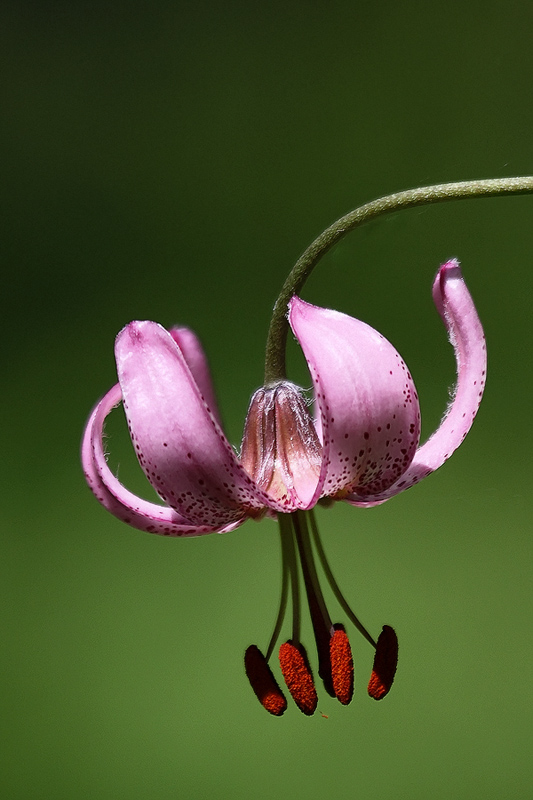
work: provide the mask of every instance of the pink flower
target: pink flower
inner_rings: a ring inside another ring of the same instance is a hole
[[[443,421],[428,441],[419,448],[420,418],[418,398],[413,380],[402,358],[383,336],[363,322],[336,311],[319,308],[293,297],[289,305],[289,322],[307,360],[313,383],[316,419],[312,419],[299,389],[286,380],[262,388],[251,398],[240,459],[223,434],[205,355],[194,333],[184,328],[168,331],[152,321],[131,322],[118,334],[115,349],[119,381],[96,406],[87,424],[82,447],[82,460],[88,484],[101,504],[121,520],[144,531],[166,535],[188,536],[233,530],[249,518],[310,509],[322,498],[343,499],[359,507],[382,503],[436,470],[463,441],[477,412],[485,384],[486,357],[483,330],[457,261],[451,260],[438,269],[432,295],[455,350],[458,372],[457,388]],[[165,504],[150,503],[130,493],[109,470],[104,453],[103,430],[106,416],[122,399],[134,448],[146,476]]]
[[[234,530],[247,519],[278,515],[282,553],[282,589],[278,617],[265,655],[253,644],[245,652],[245,669],[254,692],[265,709],[279,717],[288,706],[268,664],[282,628],[290,583],[293,611],[292,637],[279,648],[280,669],[295,703],[304,714],[313,714],[318,701],[310,664],[300,634],[300,569],[304,582],[317,650],[318,671],[327,692],[345,705],[352,700],[354,681],[353,659],[344,626],[333,622],[325,604],[315,563],[317,556],[332,590],[349,619],[376,651],[368,692],[377,701],[389,692],[396,672],[398,641],[394,629],[386,624],[376,641],[348,606],[330,570],[311,509],[321,500],[344,500],[359,507],[383,503],[437,469],[463,441],[477,412],[485,383],[486,357],[483,330],[456,260],[441,266],[433,285],[433,298],[454,346],[459,376],[454,397],[436,433],[420,448],[420,413],[417,393],[409,371],[394,347],[380,334],[363,322],[340,313],[313,306],[293,296],[289,304],[288,321],[306,356],[314,387],[314,419],[300,389],[283,378],[255,392],[247,416],[239,459],[222,430],[205,355],[195,335],[185,328],[167,331],[154,322],[131,322],[117,337],[115,351],[119,381],[96,406],[88,422],[82,445],[82,459],[88,484],[102,505],[124,522],[145,531],[178,537]],[[103,441],[105,417],[122,400],[138,462],[165,505],[144,501],[125,488],[107,467]]]

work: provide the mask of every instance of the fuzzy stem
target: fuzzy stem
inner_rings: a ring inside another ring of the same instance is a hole
[[[320,259],[351,230],[375,218],[401,209],[441,202],[479,197],[488,197],[506,194],[517,195],[533,192],[533,176],[456,182],[417,188],[392,194],[378,199],[361,206],[342,217],[325,230],[305,251],[296,263],[285,282],[273,310],[266,347],[265,372],[265,385],[286,378],[285,351],[288,330],[287,313],[287,305],[292,296],[299,293],[305,282]]]

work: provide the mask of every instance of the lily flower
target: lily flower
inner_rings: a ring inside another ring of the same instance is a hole
[[[311,417],[301,389],[285,379],[261,388],[252,396],[239,458],[223,432],[205,354],[196,336],[186,328],[167,330],[152,321],[133,321],[118,334],[115,347],[118,381],[95,407],[87,424],[82,446],[82,461],[89,486],[101,504],[121,521],[146,532],[179,537],[234,530],[250,518],[279,517],[282,533],[289,519],[295,536],[292,546],[281,543],[296,602],[297,552],[303,571],[319,655],[319,671],[330,694],[351,699],[350,666],[341,625],[332,626],[318,587],[311,540],[333,588],[337,592],[312,519],[313,537],[309,536],[305,513],[327,498],[365,507],[383,503],[439,468],[463,441],[477,412],[485,382],[486,358],[483,330],[457,261],[452,259],[439,269],[433,287],[433,298],[455,351],[458,375],[456,391],[441,424],[427,442],[420,447],[420,409],[414,382],[404,361],[392,345],[369,325],[342,313],[313,306],[294,296],[289,303],[288,320],[307,361],[313,384],[315,417]],[[103,440],[105,418],[122,400],[133,445],[144,473],[163,501],[163,505],[138,498],[119,482],[107,464]],[[284,650],[282,670],[291,694],[305,714],[316,708],[309,682],[310,666],[296,629]],[[274,714],[284,713],[279,695],[263,688],[274,678],[259,649],[247,651],[247,674],[263,705]],[[384,626],[384,645],[377,648],[375,665],[386,660],[385,673],[394,675],[397,642],[391,628]],[[376,643],[349,609],[348,615],[375,648]],[[375,696],[387,693],[373,672]]]

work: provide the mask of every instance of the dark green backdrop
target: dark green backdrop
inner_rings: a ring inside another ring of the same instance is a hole
[[[532,641],[531,340],[533,197],[482,200],[403,212],[351,234],[323,263],[306,288],[304,298],[360,316],[390,338],[408,362],[420,391],[425,434],[439,422],[454,376],[452,353],[430,299],[431,280],[440,261],[459,256],[487,332],[490,368],[485,400],[470,436],[446,466],[418,487],[372,511],[337,506],[318,517],[339,583],[374,633],[385,621],[397,627],[402,658],[394,691],[379,705],[365,695],[372,654],[364,641],[352,636],[358,676],[357,695],[348,709],[321,695],[318,715],[306,719],[292,706],[282,719],[269,718],[254,698],[241,669],[244,648],[253,641],[266,647],[279,595],[278,544],[273,523],[248,524],[233,534],[177,542],[130,530],[103,511],[84,486],[78,460],[79,439],[89,409],[114,380],[113,338],[134,317],[189,325],[200,335],[209,353],[228,434],[238,444],[249,397],[262,380],[263,347],[272,303],[289,268],[306,245],[337,216],[381,194],[431,182],[532,173],[533,7],[517,2],[236,2],[36,3],[4,1],[0,10],[2,255],[2,570],[2,796],[14,800],[120,800],[322,798],[385,800],[524,798],[531,796]],[[116,413],[109,447],[124,479],[141,491],[144,484],[131,462]],[[290,348],[294,378],[309,383],[296,349]]]

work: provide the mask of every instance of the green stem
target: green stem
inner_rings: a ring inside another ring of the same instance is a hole
[[[488,197],[506,194],[515,195],[533,193],[533,176],[456,182],[417,188],[392,194],[370,202],[352,211],[338,220],[329,227],[306,249],[293,268],[284,284],[274,307],[267,340],[265,366],[265,385],[286,378],[285,351],[288,330],[287,313],[287,305],[293,295],[299,293],[305,282],[320,259],[349,232],[372,219],[401,209],[441,202],[478,197]]]

